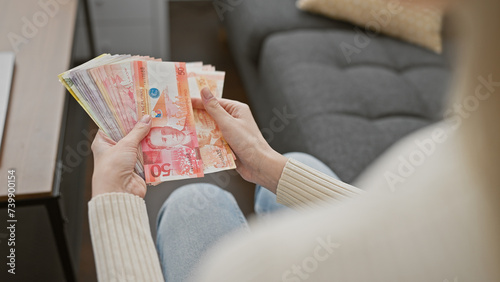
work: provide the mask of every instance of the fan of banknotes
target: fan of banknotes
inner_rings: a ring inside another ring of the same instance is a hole
[[[234,155],[214,121],[205,110],[192,108],[191,97],[200,97],[201,89],[208,87],[216,97],[222,97],[225,73],[218,71],[212,65],[205,65],[201,62],[186,63],[180,62],[166,62],[149,57],[141,56],[104,54],[59,75],[59,79],[102,131],[115,141],[122,139],[144,115],[149,114],[152,118],[152,127],[150,132],[141,144],[135,171],[145,179],[146,183],[154,185],[165,181],[201,177],[205,174],[236,168]]]

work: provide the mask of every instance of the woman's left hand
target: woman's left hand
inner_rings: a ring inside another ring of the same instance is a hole
[[[113,141],[100,130],[93,141],[92,148],[94,156],[94,170],[92,182],[92,198],[100,194],[117,192],[128,193],[144,198],[146,191],[146,182],[138,175],[134,171],[135,164],[137,160],[138,147],[141,141],[146,137],[150,130],[151,126],[151,116],[144,116],[135,126],[130,133],[118,142]]]

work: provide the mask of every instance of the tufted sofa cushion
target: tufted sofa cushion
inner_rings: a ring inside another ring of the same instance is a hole
[[[285,109],[289,115],[293,115],[284,128],[278,128],[270,140],[272,145],[280,151],[303,151],[318,157],[333,169],[342,180],[350,182],[366,168],[371,162],[396,141],[413,131],[440,119],[448,80],[450,75],[444,58],[424,49],[397,40],[382,36],[371,38],[368,46],[355,53],[347,60],[340,46],[346,43],[355,46],[355,33],[351,30],[319,29],[321,30],[299,30],[277,33],[267,37],[262,47],[258,70],[262,86],[268,94],[267,101],[258,110],[257,115],[264,116],[263,120],[270,120]]]
[[[221,15],[221,19],[224,21],[230,37],[237,40],[231,40],[232,48],[239,56],[243,56],[253,63],[257,61],[261,50],[262,44],[266,37],[272,34],[283,31],[307,28],[310,29],[323,29],[327,28],[344,29],[349,29],[353,26],[345,22],[333,20],[322,16],[303,12],[296,7],[296,0],[240,0],[234,2],[239,4]]]

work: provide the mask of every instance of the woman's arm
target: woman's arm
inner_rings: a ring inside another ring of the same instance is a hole
[[[138,196],[128,193],[107,193],[94,197],[89,203],[89,223],[98,279],[100,281],[163,281],[160,264],[150,230],[148,217],[144,200]]]
[[[294,208],[318,205],[326,201],[342,201],[364,192],[357,188],[319,172],[293,159],[288,159],[271,148],[262,135],[256,124],[249,108],[246,104],[226,99],[216,99],[206,87],[202,92],[202,99],[192,98],[193,106],[197,108],[205,108],[214,119],[222,132],[223,136],[237,156],[237,170],[245,180],[261,185],[277,195],[277,202]]]
[[[129,134],[117,143],[110,139],[103,133],[99,131],[92,145],[94,156],[94,171],[92,183],[92,199],[89,203],[89,219],[91,236],[99,281],[164,281],[159,261],[150,231],[146,207],[143,198],[146,192],[146,185],[143,179],[133,172],[139,143],[149,132],[151,124],[150,118],[146,115],[134,128]]]
[[[339,180],[331,177],[293,159],[289,159],[284,168],[279,180],[276,192],[278,203],[294,208],[314,207],[326,201],[339,202],[355,197],[363,193],[363,190],[350,185]]]

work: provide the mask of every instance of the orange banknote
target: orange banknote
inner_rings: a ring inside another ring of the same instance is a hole
[[[204,173],[211,173],[236,168],[235,159],[234,154],[227,143],[224,139],[220,130],[211,116],[204,109],[194,109],[194,118],[196,127],[197,137],[199,144],[201,157],[204,165]],[[188,74],[189,86],[191,97],[200,97],[201,89],[208,87],[215,96],[219,98],[222,96],[222,90],[225,74],[224,72],[220,72],[192,70],[188,69]]]
[[[225,73],[216,71],[213,65],[205,65],[201,62],[187,63],[166,62],[146,56],[116,55],[104,54],[59,75],[60,81],[70,92],[104,133],[117,142],[132,130],[138,120],[147,114],[152,116],[152,127],[150,132],[140,145],[135,171],[151,185],[171,180],[200,177],[207,173],[236,168],[235,156],[215,122],[205,110],[191,108],[191,97],[200,97],[200,90],[207,87],[218,97],[222,97]]]
[[[136,99],[138,107],[138,119],[149,113],[152,117],[152,127],[150,132],[141,143],[146,183],[155,183],[170,180],[190,178],[203,176],[203,164],[200,154],[189,90],[187,73],[185,63],[145,61],[134,61],[134,71],[136,78]]]

